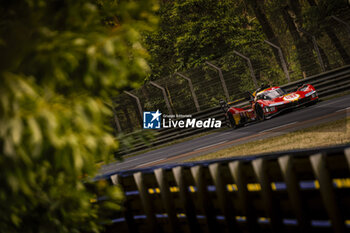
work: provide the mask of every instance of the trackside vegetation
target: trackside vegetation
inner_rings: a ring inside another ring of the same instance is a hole
[[[284,76],[279,71],[281,67],[280,58],[277,50],[272,50],[263,40],[267,40],[282,48],[287,60],[289,69],[299,77],[304,71],[307,76],[320,72],[317,68],[317,59],[314,55],[310,34],[299,31],[304,30],[317,36],[326,69],[330,69],[335,63],[346,64],[350,62],[350,57],[344,41],[347,35],[336,31],[331,16],[350,11],[346,1],[340,0],[273,0],[269,1],[247,0],[238,1],[226,0],[219,1],[215,0],[176,0],[172,1],[161,1],[160,7],[157,13],[160,17],[159,29],[146,35],[146,44],[152,56],[151,64],[152,72],[149,79],[157,79],[165,77],[177,71],[184,71],[201,66],[206,61],[216,60],[217,64],[225,70],[231,70],[246,65],[244,60],[239,59],[232,54],[234,49],[250,57],[254,66],[261,70],[262,74],[256,73],[257,78],[266,81],[280,81],[274,76]],[[279,67],[271,67],[269,63],[276,62]],[[268,73],[263,72],[264,68],[269,69]],[[331,45],[332,54],[328,50]]]
[[[118,147],[109,121],[112,117],[112,111],[106,103],[110,102],[110,96],[117,94],[117,90],[127,87],[137,87],[149,70],[147,63],[148,54],[141,44],[141,31],[150,30],[158,23],[154,13],[157,8],[157,3],[151,0],[137,1],[117,1],[91,0],[57,1],[32,0],[20,1],[1,1],[0,14],[0,167],[0,232],[34,232],[38,233],[63,232],[99,232],[108,210],[119,209],[123,196],[117,187],[110,187],[103,181],[88,185],[89,181],[95,174],[98,168],[95,163],[102,160],[107,161]],[[96,198],[102,195],[109,198],[102,203],[96,202]]]
[[[324,123],[319,125],[310,127],[305,129],[270,138],[263,139],[252,142],[246,143],[221,150],[191,159],[188,161],[195,161],[221,158],[237,156],[258,154],[277,151],[291,150],[335,145],[350,143],[350,117],[347,118],[328,123]]]
[[[124,149],[133,146],[136,140],[146,141],[156,135],[144,133],[140,140],[126,134],[143,127],[136,100],[122,92],[129,91],[140,97],[143,110],[160,110],[166,113],[163,94],[168,95],[170,104],[175,113],[183,114],[196,112],[186,80],[177,78],[173,74],[178,71],[190,76],[202,110],[217,106],[218,100],[224,98],[217,72],[202,64],[207,60],[221,67],[228,86],[229,98],[236,99],[246,91],[254,87],[251,75],[247,70],[247,62],[232,52],[236,50],[250,57],[258,82],[278,85],[286,82],[277,50],[273,50],[264,40],[272,42],[282,48],[292,81],[350,63],[348,35],[343,26],[332,20],[332,15],[343,16],[342,20],[349,21],[349,7],[345,0],[273,0],[269,1],[247,0],[117,0],[14,0],[1,2],[0,13],[0,226],[0,232],[40,233],[63,232],[100,232],[110,217],[110,211],[120,210],[123,197],[118,187],[111,187],[105,181],[89,182],[99,169],[98,164],[109,161],[118,148]],[[315,35],[324,63],[324,69],[320,68],[311,37],[299,29],[304,29]],[[117,136],[112,125],[118,115],[122,133]],[[164,93],[149,84],[150,79],[164,87]],[[96,201],[103,196],[103,202]]]
[[[142,87],[131,91],[135,96],[139,97],[142,109],[146,111],[154,111],[158,109],[163,113],[169,114],[169,107],[165,103],[163,92],[148,81],[154,81],[165,89],[170,107],[175,114],[193,114],[199,111],[195,105],[188,81],[178,74],[184,75],[190,79],[201,111],[218,106],[219,99],[225,99],[230,101],[242,98],[247,91],[253,92],[256,88],[251,77],[256,77],[257,85],[263,83],[275,86],[286,84],[287,80],[278,50],[267,43],[268,41],[281,48],[286,70],[291,81],[299,80],[326,71],[350,64],[350,43],[346,26],[335,20],[334,15],[345,22],[350,23],[350,5],[344,0],[272,0],[268,1],[248,0],[168,0],[159,2],[159,8],[156,13],[160,19],[158,29],[143,34],[143,41],[150,54],[150,63],[151,72]],[[129,133],[142,128],[142,122],[135,99],[123,93],[114,99],[117,107],[116,114],[119,118],[122,133]],[[222,70],[222,77],[227,88],[224,88],[217,71],[205,62],[209,62]],[[238,56],[236,51],[250,59],[254,72],[250,70],[246,59]],[[317,50],[313,42],[317,42]],[[318,50],[321,56],[316,56]]]

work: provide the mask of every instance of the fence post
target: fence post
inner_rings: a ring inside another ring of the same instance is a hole
[[[296,166],[292,155],[287,155],[278,158],[278,162],[285,182],[286,183],[288,196],[298,221],[298,225],[300,226],[301,232],[311,232],[310,225],[311,219],[307,214],[306,207],[303,205],[302,196],[297,175],[296,170]]]
[[[189,193],[188,186],[189,185],[188,180],[185,175],[185,171],[183,167],[179,166],[172,168],[172,172],[174,176],[177,187],[178,185],[180,199],[183,205],[186,216],[187,222],[189,226],[190,232],[197,232],[200,228],[196,215],[196,209],[191,197]]]
[[[169,222],[170,224],[171,232],[177,232],[178,228],[178,221],[176,212],[169,187],[169,183],[167,179],[167,175],[165,170],[162,168],[160,168],[153,171],[156,178],[158,185],[160,189],[161,197],[163,204],[164,207],[167,213]]]
[[[278,46],[266,40],[264,40],[265,42],[266,43],[275,48],[278,50],[279,56],[282,66],[283,70],[288,81],[289,82],[290,82],[290,78],[288,68],[287,70],[287,66],[282,52],[282,49]]]
[[[200,204],[203,208],[206,221],[207,229],[208,227],[208,232],[211,233],[217,232],[218,228],[216,217],[212,203],[210,195],[209,195],[207,187],[208,185],[207,179],[205,178],[204,169],[201,165],[197,165],[190,168],[191,173],[197,189],[197,197]]]
[[[265,210],[268,217],[270,217],[271,231],[275,233],[284,231],[283,230],[283,221],[280,214],[278,213],[280,212],[278,204],[274,201],[272,191],[270,178],[267,172],[267,161],[261,158],[252,161],[252,163],[253,169],[259,182],[261,186],[261,193],[263,202],[265,206]]]
[[[126,201],[123,203],[123,207],[121,211],[123,216],[124,216],[128,231],[128,232],[133,233],[137,232],[136,226],[132,211],[131,212],[130,202]],[[118,174],[116,174],[109,177],[113,185],[117,185],[121,187],[123,193],[125,193],[123,189],[124,185],[124,179]]]
[[[298,30],[303,33],[304,33],[312,38],[313,45],[315,50],[317,54],[318,59],[322,70],[324,73],[325,69],[324,63],[319,50],[319,47],[318,47],[316,39],[314,35],[308,32],[301,28],[298,29]]]
[[[148,228],[146,232],[154,232],[158,233],[162,231],[159,229],[161,228],[157,227],[157,220],[155,214],[154,208],[153,207],[152,200],[146,186],[145,181],[144,175],[142,172],[138,172],[133,174],[134,180],[138,189],[141,201],[141,204],[146,215],[147,216],[146,221]]]
[[[136,100],[137,104],[141,119],[142,122],[143,119],[143,113],[141,104],[139,98],[135,95],[127,91],[125,91],[123,92],[130,96]]]
[[[193,99],[196,107],[197,111],[200,111],[200,106],[199,106],[197,98],[195,93],[194,90],[191,79],[180,73],[176,72],[175,74],[187,80],[190,88],[190,90],[192,94]]]
[[[249,69],[250,69],[251,76],[255,86],[255,88],[258,88],[258,86],[254,70],[250,59],[242,54],[236,51],[236,50],[232,51],[237,55],[241,57],[247,61]]]
[[[214,163],[210,165],[209,166],[209,171],[211,175],[213,181],[216,187],[217,199],[218,197],[219,205],[221,210],[224,215],[226,223],[226,227],[228,228],[228,232],[233,232],[237,230],[238,226],[235,218],[236,214],[234,213],[234,209],[230,202],[230,197],[227,191],[227,187],[223,177],[222,171],[220,168],[220,164],[218,163]]]
[[[162,90],[163,96],[169,112],[169,114],[173,115],[173,112],[170,105],[165,89],[165,88],[152,81],[150,81],[150,84]]]
[[[337,17],[333,15],[331,17],[335,20],[339,22],[340,23],[345,25],[349,34],[350,37],[350,25],[344,21]]]
[[[321,196],[326,210],[331,221],[334,232],[346,232],[346,227],[345,227],[343,214],[338,203],[336,192],[333,185],[332,177],[328,168],[327,159],[325,154],[318,153],[309,157],[315,177],[319,182]]]
[[[114,112],[114,121],[115,121],[118,132],[121,133],[122,131],[119,120],[116,114],[116,112]]]
[[[348,164],[348,168],[350,169],[350,148],[349,148],[344,151],[346,159]]]
[[[215,69],[219,72],[219,75],[223,89],[226,97],[227,101],[229,101],[229,95],[225,81],[223,77],[222,71],[221,68],[218,67],[207,61],[205,63]]]

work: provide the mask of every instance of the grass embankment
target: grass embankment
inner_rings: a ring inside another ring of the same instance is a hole
[[[258,154],[268,152],[281,151],[286,150],[308,148],[334,145],[350,143],[350,117],[347,118],[322,124],[301,130],[285,134],[285,135],[268,138],[235,146],[215,152],[205,155],[190,159],[189,161],[193,161],[214,159],[237,156]]]

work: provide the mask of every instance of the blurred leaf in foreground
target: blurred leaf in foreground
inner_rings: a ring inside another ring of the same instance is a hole
[[[0,159],[0,228],[2,232],[98,232],[100,228],[99,210],[101,206],[93,202],[96,197],[84,184],[86,178],[94,176],[97,169],[96,161],[107,160],[112,156],[118,145],[107,123],[112,113],[105,103],[120,88],[137,86],[148,70],[147,61],[147,53],[140,43],[140,31],[151,30],[157,21],[152,13],[158,8],[154,0],[147,0],[138,2],[130,1],[79,0],[71,1],[51,0],[47,1],[39,0],[13,1],[2,1],[0,12],[0,147],[1,152]],[[110,194],[110,202],[103,205],[117,210],[123,196],[118,189],[97,186],[98,194]]]

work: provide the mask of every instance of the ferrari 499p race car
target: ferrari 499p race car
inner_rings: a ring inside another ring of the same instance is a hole
[[[312,85],[308,84],[304,84],[301,86],[299,86],[297,90],[293,92],[287,93],[280,87],[276,87],[260,88],[252,94],[248,93],[249,97],[249,105],[245,107],[240,108],[236,107],[231,107],[225,102],[221,100],[220,103],[221,107],[225,113],[226,120],[232,128],[237,128],[235,127],[240,126],[252,121],[263,120],[268,119],[286,110],[297,108],[302,106],[306,106],[311,105],[317,103],[318,99],[317,93],[315,89]]]

